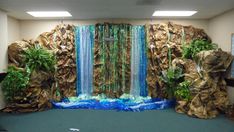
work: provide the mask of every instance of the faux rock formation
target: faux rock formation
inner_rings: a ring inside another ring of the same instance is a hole
[[[169,46],[172,50],[172,59],[179,57],[181,57],[181,50],[182,44],[189,44],[192,40],[197,39],[201,39],[210,40],[208,36],[202,29],[198,29],[191,26],[184,26],[171,23],[165,23],[161,24],[157,24],[147,25],[146,26],[147,33],[148,61],[147,82],[149,91],[149,96],[156,97],[165,97],[164,91],[161,89],[165,86],[164,85],[160,78],[161,71],[168,69],[169,65],[168,58],[168,48]]]
[[[52,106],[50,102],[50,90],[43,89],[39,88],[41,87],[37,88],[33,87],[35,88],[29,88],[25,91],[22,94],[22,96],[16,97],[14,99],[14,103],[11,103],[6,106],[7,107],[2,110],[5,112],[14,112],[12,113],[31,112],[41,111],[43,110],[50,109]]]
[[[15,96],[12,101],[8,103],[5,109],[2,110],[5,112],[11,112],[15,113],[22,112],[30,112],[41,111],[46,109],[50,109],[52,106],[50,102],[50,101],[52,98],[52,85],[54,82],[54,78],[52,73],[49,73],[41,71],[33,71],[31,74],[30,78],[29,83],[26,90],[20,91],[22,92],[18,95],[20,96]]]
[[[55,76],[58,83],[59,90],[62,97],[66,97],[75,96],[76,94],[75,86],[76,84],[76,57],[75,48],[74,29],[75,31],[74,26],[65,24],[61,24],[57,26],[50,32],[46,32],[41,34],[37,39],[37,41],[45,47],[50,50],[52,50],[56,53],[57,65],[57,70]]]
[[[18,66],[19,67],[23,60],[22,55],[23,51],[27,50],[27,49],[33,45],[33,42],[31,41],[23,40],[21,41],[17,41],[8,46],[8,58],[9,62],[8,63],[12,65]]]
[[[29,41],[25,40],[21,41],[17,41],[8,46],[8,51],[9,65],[14,65],[18,67],[23,67],[22,63],[23,59],[23,52],[36,43],[38,43],[46,49],[56,54],[57,64],[57,68],[55,73],[50,73],[42,71],[32,71],[27,89],[21,93],[22,96],[14,98],[13,103],[9,103],[4,110],[6,112],[28,112],[39,111],[50,108],[52,107],[50,101],[51,99],[59,101],[62,97],[66,97],[75,96],[76,72],[75,52],[74,37],[74,26],[62,24],[57,26],[50,32],[42,33],[35,41],[31,40]]]
[[[56,37],[55,42],[57,46],[58,50],[56,54],[57,58],[57,72],[56,76],[58,83],[58,87],[59,87],[61,91],[62,97],[66,97],[75,96],[76,94],[75,86],[76,84],[76,58],[75,46],[74,31],[74,27],[70,25],[60,25],[55,28],[56,32]]]
[[[192,99],[189,101],[179,100],[176,107],[176,111],[180,113],[185,113],[191,116],[195,116],[196,117],[205,119],[212,118],[216,117],[220,112],[226,112],[229,105],[226,88],[226,83],[224,79],[225,72],[231,63],[232,59],[231,53],[230,54],[219,49],[220,50],[203,51],[197,54],[196,59],[197,57],[197,64],[182,60],[177,60],[172,61],[178,66],[183,65],[183,67],[188,67],[189,65],[193,68],[190,70],[185,70],[185,80],[191,82],[191,89]],[[202,70],[192,70],[197,68]]]
[[[230,53],[224,52],[220,49],[216,51],[204,51],[198,54],[197,56],[196,63],[202,66],[203,70],[207,72],[208,73],[212,73],[225,72],[230,65],[232,61],[233,57],[229,54]]]
[[[45,87],[44,83],[45,84],[49,85],[50,83],[48,82],[49,78],[53,78],[53,75],[49,75],[48,73],[44,72],[33,72],[31,75],[27,90],[21,92],[21,96],[15,97],[13,103],[8,103],[3,111],[8,112],[32,112],[39,111],[51,108],[51,103],[48,101],[52,98],[50,98],[50,87]],[[30,41],[24,40],[20,41],[17,41],[8,46],[8,53],[9,65],[14,65],[18,67],[22,67],[23,57],[23,52],[34,45],[35,42],[31,40]]]

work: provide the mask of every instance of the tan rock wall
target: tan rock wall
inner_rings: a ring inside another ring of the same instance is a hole
[[[188,44],[194,39],[203,39],[210,40],[207,34],[201,29],[194,28],[193,26],[184,26],[171,23],[160,23],[162,24],[158,24],[146,25],[148,54],[148,64],[147,77],[147,81],[149,92],[149,96],[156,97],[164,97],[165,94],[163,93],[162,89],[164,85],[160,79],[161,70],[162,71],[167,69],[169,65],[168,58],[168,46],[171,47],[172,51],[172,60],[177,57],[181,57],[182,47],[182,43]]]

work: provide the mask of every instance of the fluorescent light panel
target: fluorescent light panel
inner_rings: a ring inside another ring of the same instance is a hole
[[[27,13],[35,17],[71,17],[72,15],[67,11],[28,11]]]
[[[191,16],[195,14],[196,13],[198,12],[196,11],[155,11],[153,14],[153,16]]]

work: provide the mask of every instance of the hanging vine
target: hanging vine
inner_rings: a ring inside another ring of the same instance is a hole
[[[119,97],[123,92],[127,91],[129,92],[130,85],[129,81],[130,81],[130,39],[130,25],[124,24],[110,24],[107,23],[103,24],[97,24],[95,28],[95,35],[94,58],[94,93],[99,94],[104,93],[111,97]]]

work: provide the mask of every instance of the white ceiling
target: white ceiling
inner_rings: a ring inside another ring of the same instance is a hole
[[[0,9],[7,11],[9,15],[22,20],[27,19],[37,19],[25,13],[27,11],[52,11],[65,10],[70,12],[74,16],[68,19],[96,19],[117,18],[130,19],[134,19],[155,18],[151,16],[155,10],[196,10],[199,12],[190,18],[197,19],[208,19],[234,8],[234,0],[0,0]]]

